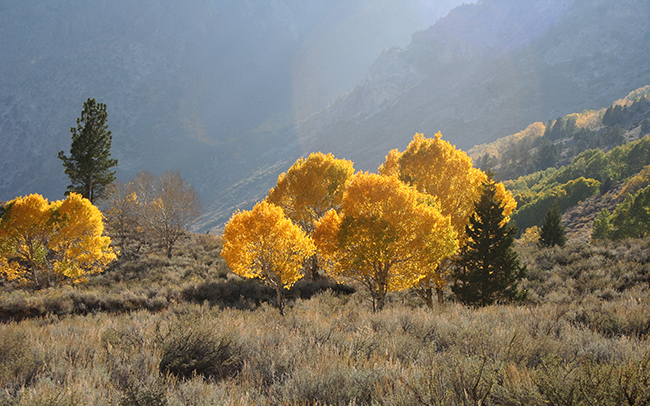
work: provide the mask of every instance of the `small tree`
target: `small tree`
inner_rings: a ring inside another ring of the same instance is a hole
[[[465,304],[476,306],[483,306],[491,304],[497,301],[511,301],[522,297],[522,293],[517,288],[517,283],[526,275],[526,268],[520,266],[517,254],[512,247],[517,230],[507,222],[502,201],[498,199],[495,181],[490,178],[484,185],[480,200],[476,203],[475,212],[470,219],[466,229],[468,242],[462,249],[452,276],[455,281],[452,290],[458,299]]]
[[[101,212],[88,200],[75,193],[71,193],[65,200],[50,203],[41,196],[36,194],[17,198],[7,204],[5,213],[0,220],[0,271],[7,279],[30,283],[36,287],[49,286],[58,280],[84,281],[85,275],[101,272],[108,263],[115,259],[115,255],[110,247],[110,238],[102,235],[104,229]]]
[[[168,171],[155,180],[153,194],[147,197],[143,196],[142,212],[141,218],[145,223],[145,229],[163,248],[168,258],[172,258],[172,250],[178,239],[187,232],[189,225],[200,216],[202,206],[198,195],[189,183],[181,177],[178,171]]]
[[[557,202],[551,208],[546,214],[540,230],[540,238],[539,242],[542,247],[552,247],[557,245],[564,246],[566,242],[565,229],[561,222],[561,216]]]
[[[592,233],[591,237],[592,241],[610,239],[612,233],[611,216],[609,212],[606,208],[603,208],[597,217],[594,221],[592,227]]]
[[[121,250],[120,255],[127,253],[129,242],[141,240],[143,230],[140,218],[141,211],[138,203],[135,185],[133,182],[116,182],[107,189],[107,196],[105,200],[104,214],[109,232],[113,237],[119,239]]]
[[[199,196],[189,183],[181,177],[178,171],[169,171],[157,177],[146,170],[136,174],[134,182],[124,183],[118,183],[112,186],[104,209],[110,230],[120,239],[123,253],[129,240],[137,241],[141,244],[157,244],[164,249],[166,255],[171,258],[173,253],[173,249],[178,239],[186,233],[191,223],[201,215],[201,202]]]
[[[58,157],[63,161],[64,171],[71,181],[71,185],[67,187],[66,195],[72,192],[79,193],[93,203],[104,195],[105,188],[115,180],[115,172],[110,170],[117,165],[117,159],[110,159],[112,138],[111,133],[108,129],[106,105],[89,98],[84,104],[81,117],[77,119],[77,126],[70,129],[72,136],[72,143],[70,153],[70,157],[66,157],[63,151],[59,152]]]
[[[284,306],[283,289],[288,289],[303,276],[302,271],[303,261],[315,252],[314,244],[304,231],[285,216],[281,208],[262,200],[250,211],[244,211],[234,214],[226,225],[223,234],[223,248],[221,254],[234,273],[246,278],[260,278],[267,284],[275,288],[277,296],[277,306],[281,314],[284,315]]]
[[[403,183],[394,176],[389,176],[361,173],[354,176],[343,198],[340,215],[332,210],[316,223],[314,238],[321,255],[328,261],[326,267],[334,278],[349,277],[359,280],[368,290],[373,300],[373,311],[382,310],[387,292],[409,289],[423,278],[423,269],[436,268],[441,259],[456,251],[458,244],[449,217],[444,216],[428,196]]]

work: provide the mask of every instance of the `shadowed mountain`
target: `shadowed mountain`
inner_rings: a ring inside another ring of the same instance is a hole
[[[310,115],[362,81],[367,70],[381,50],[396,44],[406,45],[414,31],[428,27],[462,0],[446,0],[429,7],[423,1],[381,0],[284,0],[272,1],[195,0],[180,2],[167,0],[115,1],[37,0],[28,2],[9,0],[0,3],[0,172],[0,199],[8,200],[18,195],[40,193],[51,199],[61,197],[68,182],[56,152],[70,150],[70,130],[88,96],[108,105],[108,125],[113,134],[113,156],[118,159],[117,177],[126,181],[141,169],[157,172],[179,169],[200,193],[206,206],[221,199],[225,189],[266,167],[296,156],[295,114]],[[366,46],[363,50],[356,49],[361,42]]]
[[[360,169],[374,170],[390,149],[405,147],[416,131],[429,136],[441,130],[444,138],[464,149],[519,131],[531,122],[544,121],[576,111],[603,107],[630,91],[650,83],[650,30],[647,22],[650,17],[650,1],[634,0],[626,3],[591,0],[555,0],[533,1],[493,0],[459,7],[426,31],[416,33],[410,46],[406,50],[393,49],[382,54],[370,70],[366,82],[327,110],[300,126],[299,136],[310,149],[327,151],[354,161]]]

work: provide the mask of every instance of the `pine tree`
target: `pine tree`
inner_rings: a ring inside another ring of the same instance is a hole
[[[110,170],[117,165],[117,159],[110,159],[112,138],[111,133],[108,129],[106,105],[89,98],[84,104],[81,117],[76,120],[77,126],[71,128],[72,140],[70,157],[66,157],[63,151],[59,152],[58,157],[63,161],[64,171],[72,183],[67,187],[66,196],[73,192],[78,193],[93,202],[102,197],[107,186],[115,180],[115,172]]]
[[[561,215],[557,203],[555,203],[551,209],[545,214],[545,218],[540,230],[540,238],[539,242],[542,247],[552,247],[557,245],[564,246],[566,242],[565,229],[561,222]]]
[[[455,281],[452,290],[458,299],[465,304],[476,306],[484,306],[496,302],[517,300],[524,297],[524,292],[518,291],[516,284],[526,275],[526,267],[520,265],[518,257],[512,247],[517,229],[506,221],[503,211],[503,204],[497,197],[496,182],[490,177],[484,185],[482,195],[475,207],[475,211],[466,230],[469,241],[462,250],[456,262],[456,268],[453,274]]]

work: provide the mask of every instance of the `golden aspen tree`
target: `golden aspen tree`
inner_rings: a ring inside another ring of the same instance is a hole
[[[84,276],[101,272],[116,257],[110,246],[110,237],[103,235],[104,229],[102,212],[87,199],[76,193],[70,193],[68,197],[61,202],[55,202],[54,220],[55,228],[49,242],[49,249],[55,253],[55,260],[52,265],[55,274],[62,275],[75,281],[85,281]]]
[[[286,217],[281,208],[265,201],[261,201],[251,211],[241,211],[233,215],[225,227],[223,235],[223,247],[221,255],[235,274],[247,278],[260,278],[268,285],[275,288],[277,296],[277,305],[280,312],[284,316],[284,306],[283,289],[288,289],[297,281],[303,277],[302,268],[304,260],[314,254],[315,248],[312,241],[303,230]]]
[[[52,212],[48,201],[38,194],[34,194],[24,197],[19,197],[7,203],[5,207],[5,213],[0,221],[0,239],[2,247],[0,271],[8,280],[17,280],[22,282],[31,281],[37,286],[41,283],[40,278],[47,268],[46,263],[48,240],[52,233],[51,217]]]
[[[452,226],[458,236],[460,248],[467,243],[466,228],[482,190],[482,186],[487,179],[487,175],[479,169],[473,167],[471,158],[464,152],[442,139],[442,135],[439,131],[434,138],[425,138],[423,134],[417,133],[404,152],[392,150],[386,158],[385,163],[380,166],[379,173],[385,175],[393,175],[419,191],[428,195],[439,205],[442,214],[450,217]],[[442,303],[442,292],[446,285],[449,272],[450,262],[445,260],[437,268],[423,268],[424,276],[414,291],[423,298],[429,307],[433,306],[433,288],[438,291],[438,301]],[[497,197],[504,205],[503,213],[507,222],[511,213],[516,207],[516,201],[501,183],[497,183]]]
[[[307,159],[301,158],[285,173],[280,175],[276,186],[270,190],[266,200],[282,208],[286,216],[311,236],[314,230],[314,222],[321,219],[330,209],[339,209],[346,186],[354,173],[353,163],[348,160],[337,159],[331,154],[318,153],[311,153]],[[314,279],[318,274],[318,261],[317,254],[311,257],[306,265],[306,271],[308,279]]]
[[[325,258],[329,274],[335,278],[349,277],[359,280],[368,290],[373,300],[373,311],[383,309],[385,297],[388,292],[412,288],[423,276],[421,268],[435,268],[441,259],[450,255],[458,249],[456,234],[451,226],[449,217],[443,215],[429,197],[406,185],[395,177],[364,173],[360,173],[354,176],[343,197],[340,214],[331,209],[316,225],[314,240],[321,254]]]
[[[0,221],[0,273],[10,280],[32,283],[35,287],[50,286],[56,281],[69,280],[76,282],[84,281],[84,275],[101,272],[108,263],[115,259],[115,255],[110,246],[110,238],[102,235],[104,229],[101,212],[87,199],[76,193],[71,193],[64,201],[49,202],[40,195],[36,194],[17,198],[7,204],[5,213]]]

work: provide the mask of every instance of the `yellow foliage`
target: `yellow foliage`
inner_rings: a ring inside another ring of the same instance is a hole
[[[629,195],[633,195],[642,189],[650,185],[650,165],[643,168],[638,174],[632,177],[627,181],[622,189],[618,194],[618,197],[625,197]]]
[[[56,231],[50,239],[49,248],[59,254],[59,258],[54,264],[54,271],[74,280],[89,274],[99,273],[112,261],[117,257],[110,247],[111,239],[107,236],[102,236],[104,229],[101,212],[90,201],[75,193],[71,193],[65,201],[53,203],[59,206],[55,212],[57,217],[56,226]]]
[[[332,154],[324,154],[320,152],[311,154],[307,159],[301,158],[286,172],[279,176],[276,187],[270,190],[266,201],[282,208],[286,216],[308,233],[313,232],[314,221],[319,219],[329,210],[340,206],[344,191],[354,172],[353,163],[347,160],[336,159]]]
[[[270,286],[289,288],[303,276],[301,272],[303,261],[315,252],[314,244],[304,231],[287,218],[281,208],[265,201],[261,201],[250,211],[241,211],[233,215],[225,227],[223,235],[223,248],[221,254],[234,273],[246,278],[261,278]]]
[[[410,288],[422,278],[422,268],[436,267],[442,258],[450,255],[458,248],[456,236],[448,216],[443,215],[435,204],[429,204],[431,200],[413,188],[402,183],[397,177],[364,173],[360,173],[354,176],[344,195],[340,215],[332,210],[316,223],[314,239],[320,253],[327,261],[325,267],[334,278],[351,277],[359,280],[368,288],[380,310],[387,292]]]
[[[103,230],[102,214],[90,201],[72,192],[67,199],[50,203],[40,195],[34,194],[24,197],[19,197],[8,203],[5,214],[0,221],[0,272],[9,280],[31,281],[38,286],[43,282],[38,279],[42,276],[47,278],[48,284],[52,283],[53,278],[63,276],[75,281],[82,280],[86,274],[101,272],[106,265],[116,257],[109,245],[110,241],[109,237],[102,236]]]
[[[481,195],[483,185],[487,179],[487,175],[479,169],[473,167],[472,160],[466,153],[447,142],[442,140],[442,135],[439,131],[434,138],[425,138],[423,134],[416,133],[413,139],[404,152],[391,151],[379,169],[380,174],[397,176],[401,180],[421,192],[429,195],[438,206],[443,216],[449,216],[454,232],[458,237],[458,249],[467,243],[466,227],[475,209],[475,204]],[[422,277],[418,287],[418,294],[430,300],[430,289],[434,287],[441,291],[446,284],[446,276],[449,272],[448,266],[434,266],[420,268]],[[516,207],[516,201],[501,183],[497,183],[497,198],[503,203],[504,222],[508,221],[510,215]],[[542,131],[537,124],[526,129],[532,133]],[[450,258],[456,252],[451,252],[445,257]]]
[[[416,134],[404,152],[391,151],[379,169],[380,174],[397,176],[404,182],[415,187],[418,191],[428,194],[439,204],[442,214],[451,218],[451,223],[454,229],[459,236],[461,245],[465,242],[465,228],[474,209],[474,205],[481,195],[481,187],[487,179],[487,175],[479,169],[473,167],[471,159],[465,152],[454,147],[448,142],[441,139],[442,135],[439,131],[433,139],[425,137],[421,134]],[[507,218],[516,207],[516,201],[501,183],[497,183],[497,197],[504,203],[504,214]]]
[[[512,135],[501,138],[494,142],[489,144],[483,144],[475,146],[469,150],[467,154],[473,159],[477,159],[486,154],[501,159],[501,151],[507,150],[509,146],[516,144],[524,140],[531,140],[537,138],[542,137],[546,128],[544,123],[536,122],[531,124],[525,129]]]
[[[528,228],[523,232],[521,237],[517,241],[518,246],[528,246],[536,244],[540,238],[540,230],[538,226],[534,226]]]

